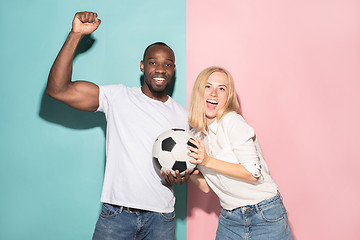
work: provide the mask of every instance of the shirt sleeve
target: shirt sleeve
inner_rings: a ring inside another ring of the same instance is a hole
[[[97,110],[97,111],[102,112],[106,112],[106,111],[108,108],[108,103],[107,98],[105,92],[106,92],[105,89],[107,87],[103,86],[99,86],[99,106]]]
[[[261,181],[263,180],[263,176],[262,176],[260,160],[256,146],[254,142],[255,137],[255,133],[253,128],[247,124],[243,118],[238,114],[231,116],[223,126],[227,126],[227,133],[232,150],[236,157],[239,163],[243,165],[253,176],[257,178]]]
[[[122,90],[125,89],[125,86],[121,84],[118,84],[114,85],[103,85],[99,86],[99,106],[97,110],[97,111],[104,112],[105,114],[108,112],[110,103],[112,98],[116,97],[117,94],[121,93]]]

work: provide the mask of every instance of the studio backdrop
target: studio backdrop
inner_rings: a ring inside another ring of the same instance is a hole
[[[176,58],[175,84],[171,92],[172,97],[184,106],[188,106],[193,84],[199,72],[209,66],[217,65],[228,69],[233,75],[244,118],[255,129],[272,176],[277,182],[285,204],[295,240],[315,240],[360,239],[357,217],[360,213],[357,200],[360,196],[359,181],[357,175],[359,167],[360,97],[358,93],[360,89],[360,2],[352,0],[273,1],[265,0],[248,1],[244,0],[179,0],[175,1],[155,0],[88,1],[52,0],[1,0],[0,5],[1,36],[0,41],[0,95],[2,106],[0,114],[0,239],[11,240],[34,239],[38,240],[91,239],[100,209],[100,198],[105,162],[105,119],[102,113],[87,113],[74,110],[44,94],[49,70],[69,31],[74,14],[79,11],[96,11],[102,21],[97,31],[84,39],[78,49],[74,61],[73,79],[91,81],[99,85],[121,83],[130,86],[140,86],[142,76],[139,66],[144,49],[152,42],[164,41],[174,50]],[[177,223],[176,240],[214,240],[220,206],[214,193],[204,194],[189,183],[175,187]]]

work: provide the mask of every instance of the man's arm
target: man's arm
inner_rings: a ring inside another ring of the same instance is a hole
[[[48,95],[76,109],[86,111],[95,111],[99,105],[99,89],[97,85],[93,83],[85,81],[71,81],[73,60],[75,51],[80,41],[84,36],[93,32],[97,29],[101,22],[96,13],[88,12],[79,12],[81,13],[76,13],[72,24],[72,29],[67,38],[55,61],[54,62],[49,74],[46,92]]]

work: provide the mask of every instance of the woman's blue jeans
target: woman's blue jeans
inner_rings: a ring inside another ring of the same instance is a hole
[[[143,240],[166,239],[175,239],[175,212],[169,213],[160,213],[147,211],[133,212],[126,211],[123,207],[116,206],[104,203],[102,209],[100,216],[96,224],[93,240],[105,240],[122,239],[126,240],[130,239]]]
[[[261,240],[292,240],[292,236],[288,221],[287,213],[279,192],[275,197],[263,201],[255,205],[246,206],[237,208],[231,211],[226,210],[222,208],[220,213],[218,227],[216,235],[216,240],[227,240],[234,239],[238,240],[242,239]]]

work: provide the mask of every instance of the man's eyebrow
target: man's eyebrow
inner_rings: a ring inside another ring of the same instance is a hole
[[[155,57],[149,57],[148,60],[156,60],[159,58]],[[167,58],[166,60],[169,61],[174,62],[174,60],[172,59]]]

